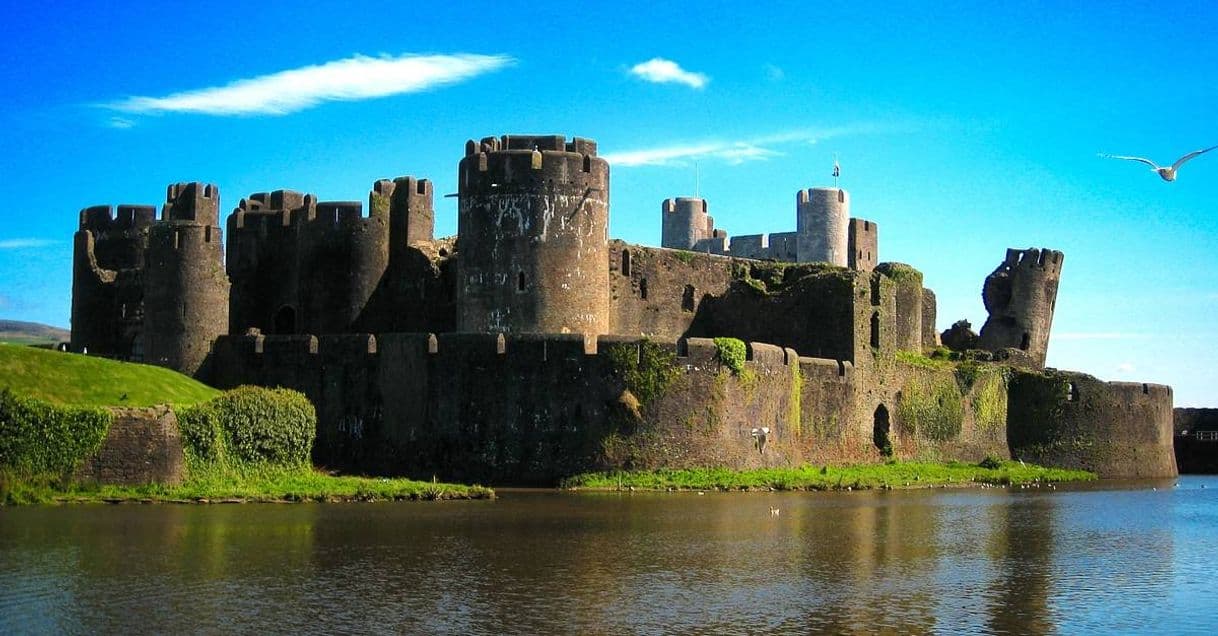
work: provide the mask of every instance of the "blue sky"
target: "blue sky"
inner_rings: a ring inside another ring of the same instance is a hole
[[[1010,247],[1049,246],[1067,253],[1048,363],[1112,379],[1172,383],[1178,405],[1218,406],[1218,282],[1218,151],[1188,163],[1175,183],[1165,183],[1141,164],[1098,158],[1097,153],[1137,154],[1166,164],[1186,152],[1218,143],[1218,7],[1213,2],[977,3],[663,3],[576,5],[535,1],[527,3],[364,3],[340,11],[312,2],[106,4],[13,3],[0,30],[0,197],[6,204],[0,231],[0,316],[68,326],[72,237],[79,209],[93,204],[161,203],[167,183],[198,179],[219,184],[226,211],[251,192],[287,187],[316,193],[323,200],[364,200],[374,179],[410,174],[435,180],[437,193],[455,192],[456,167],[466,139],[506,133],[552,133],[593,137],[612,162],[611,235],[638,243],[659,244],[661,200],[701,191],[719,225],[734,234],[793,230],[795,191],[827,183],[837,155],[856,215],[880,223],[881,258],[916,265],[939,296],[939,329],[961,317],[982,324],[981,283]],[[455,200],[437,198],[437,234],[455,233]]]

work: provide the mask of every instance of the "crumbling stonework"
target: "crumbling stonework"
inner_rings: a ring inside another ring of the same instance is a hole
[[[960,365],[922,357],[937,346],[937,300],[911,265],[878,262],[878,228],[871,221],[849,218],[849,194],[837,188],[814,188],[798,192],[796,232],[728,238],[702,199],[671,199],[662,204],[663,248],[608,241],[609,166],[589,139],[509,135],[468,141],[458,169],[458,237],[435,238],[432,183],[412,176],[374,182],[366,214],[359,202],[320,202],[311,194],[280,190],[249,195],[228,217],[227,272],[219,267],[218,192],[206,184],[172,185],[161,221],[146,207],[86,208],[76,239],[72,344],[106,355],[147,360],[196,374],[223,388],[249,383],[298,389],[315,403],[319,417],[315,460],[351,470],[512,483],[550,483],[565,475],[593,469],[721,465],[739,468],[821,462],[881,461],[884,457],[976,460],[1019,453],[1111,474],[1167,474],[1158,427],[1171,390],[1152,389],[1143,397],[1114,384],[1087,390],[1087,409],[1049,411],[1030,379],[1008,389],[1006,368],[1043,368],[1062,259],[1061,252],[1015,249],[986,281],[984,296],[991,315],[979,338],[962,322],[943,334],[943,345],[966,352]],[[1059,439],[1105,440],[1106,415],[1122,409],[1113,441],[1136,442],[1137,452],[1048,452]],[[748,358],[734,367],[723,362],[724,337]]]
[[[186,472],[181,440],[175,415],[169,408],[161,406],[149,408],[112,408],[113,418],[107,436],[96,454],[86,459],[76,474],[76,479],[104,484],[131,485],[154,483],[173,485],[181,483]]]

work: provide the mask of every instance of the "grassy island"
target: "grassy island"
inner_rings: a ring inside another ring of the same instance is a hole
[[[1096,474],[1084,471],[1046,468],[1017,462],[988,459],[978,464],[952,462],[944,463],[900,462],[846,466],[806,466],[795,468],[766,468],[747,470],[708,468],[588,473],[569,478],[563,484],[567,489],[586,490],[610,490],[629,489],[652,490],[839,490],[921,488],[944,486],[991,485],[1026,485],[1072,481],[1088,481],[1096,479]]]
[[[311,403],[300,392],[246,386],[223,393],[168,369],[11,345],[0,345],[0,505],[81,502],[263,502],[420,500],[494,498],[493,490],[481,487],[410,480],[331,475],[313,468],[310,457],[317,416]],[[181,438],[184,474],[180,484],[105,485],[77,478],[82,463],[101,449],[115,416],[110,407],[143,407],[155,404],[170,404]]]

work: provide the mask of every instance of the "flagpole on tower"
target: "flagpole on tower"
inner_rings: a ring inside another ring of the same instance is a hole
[[[838,180],[840,176],[840,167],[836,153],[835,152],[833,171],[832,175],[834,178],[834,189],[838,188]]]

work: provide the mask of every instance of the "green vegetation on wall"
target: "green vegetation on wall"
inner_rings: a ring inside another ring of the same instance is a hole
[[[112,422],[111,413],[106,409],[95,407],[67,407],[32,398],[19,396],[7,389],[0,389],[0,469],[20,475],[42,474],[70,475],[86,458],[99,450]]]
[[[627,388],[638,401],[640,405],[646,406],[663,395],[668,388],[681,376],[681,369],[676,363],[676,356],[674,352],[648,340],[641,340],[636,348],[630,345],[613,345],[608,350],[608,355],[614,370],[624,381]]]
[[[244,386],[225,393],[209,402],[176,410],[188,461],[193,470],[202,462],[222,464],[271,464],[283,466],[308,466],[316,425],[316,414],[313,406],[303,394],[291,390]]]
[[[792,371],[792,386],[788,406],[788,425],[795,436],[798,437],[802,434],[802,392],[804,380],[802,370],[797,361],[796,363],[791,365]]]
[[[902,388],[897,413],[904,428],[911,433],[935,441],[946,441],[958,436],[962,430],[964,412],[961,393],[954,378],[937,374],[920,374],[910,379]]]
[[[745,372],[745,362],[747,358],[747,347],[743,341],[735,338],[720,337],[713,340],[716,346],[716,356],[718,361],[732,371],[733,374],[740,375]]]
[[[992,432],[1005,429],[1007,418],[1008,393],[1006,368],[986,364],[973,378],[971,385],[972,391],[970,402],[974,415],[976,426],[979,431]]]

